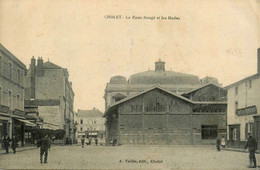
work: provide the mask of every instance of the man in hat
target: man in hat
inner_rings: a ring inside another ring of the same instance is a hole
[[[47,163],[48,151],[49,148],[50,150],[50,138],[49,140],[48,135],[46,135],[41,139],[40,144],[40,161],[42,164],[42,158],[44,153],[44,163]]]
[[[246,143],[245,148],[246,150],[248,147],[249,153],[249,159],[250,163],[249,168],[256,168],[257,164],[256,163],[255,151],[258,150],[258,147],[256,139],[253,137],[251,133],[247,134],[249,135],[249,137]],[[252,167],[252,163],[253,161],[254,165]]]

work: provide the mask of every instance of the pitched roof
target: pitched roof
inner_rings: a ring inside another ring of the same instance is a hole
[[[181,95],[189,94],[196,91],[208,86],[212,85],[216,87],[221,88],[224,90],[226,90],[224,88],[216,85],[212,83],[208,83],[210,84],[203,85],[200,87],[194,89],[190,91],[184,93]]]
[[[234,86],[242,83],[249,80],[253,80],[259,78],[260,76],[260,74],[257,73],[257,74],[252,75],[240,80],[229,85],[223,88],[228,89]]]
[[[43,64],[43,68],[48,69],[61,69],[63,68],[49,61],[48,61],[44,63]]]
[[[178,95],[167,90],[162,88],[163,87],[157,86],[155,86],[152,88],[137,94],[130,97],[125,98],[111,105],[106,109],[104,114],[103,117],[105,117],[111,109],[112,109],[119,105],[132,99],[142,95],[146,93],[155,89],[158,89],[163,91],[167,93],[180,99],[190,103],[193,104],[226,104],[226,102],[218,101],[212,101],[214,102],[208,101],[203,102],[201,101],[193,101],[180,95]]]
[[[103,113],[97,109],[95,108],[91,109],[93,110],[78,110],[78,114],[77,112],[76,115],[78,118],[91,118],[98,117],[102,117]]]

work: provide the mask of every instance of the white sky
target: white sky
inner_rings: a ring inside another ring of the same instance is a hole
[[[256,73],[257,50],[260,46],[260,0],[222,0],[212,1],[208,0],[182,1],[170,1],[166,0],[158,1],[133,1],[70,0],[0,0],[0,42],[28,67],[32,56],[43,57],[44,62],[48,60],[60,66],[68,69],[75,94],[74,109],[91,109],[95,107],[104,112],[104,89],[111,76],[120,75],[128,77],[132,74],[154,68],[154,62],[160,58],[167,63],[165,69],[197,75],[201,78],[208,76],[216,77],[224,86]],[[104,16],[109,14],[127,16],[178,16],[181,20],[119,20],[105,19]]]

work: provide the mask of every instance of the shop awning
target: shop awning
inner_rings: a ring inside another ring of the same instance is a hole
[[[36,124],[31,122],[27,120],[17,119],[17,120],[22,122],[25,123],[26,126],[38,126]]]
[[[0,120],[3,121],[7,121],[11,118],[8,117],[0,116]]]

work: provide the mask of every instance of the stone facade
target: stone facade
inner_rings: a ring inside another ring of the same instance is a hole
[[[10,52],[0,43],[0,139],[2,139],[3,135],[8,134],[11,138],[14,132],[14,127],[16,127],[13,118],[24,118],[16,115],[17,112],[24,112],[24,83],[26,68],[26,66]],[[19,124],[19,132],[21,131],[21,127]]]
[[[72,88],[72,84],[69,80],[69,75],[67,69],[61,67],[54,64],[49,61],[44,63],[42,58],[38,58],[36,66],[36,60],[32,57],[30,67],[28,73],[26,77],[25,96],[26,101],[37,101],[36,103],[40,101],[44,101],[49,100],[59,101],[59,104],[54,106],[50,103],[50,105],[46,104],[39,107],[39,115],[43,118],[45,123],[52,124],[60,129],[65,130],[65,138],[70,138],[75,139],[74,132],[74,109],[73,105],[74,101],[74,93]],[[49,112],[49,111],[51,110],[51,116]]]
[[[157,144],[161,145],[170,144],[215,144],[215,140],[217,136],[226,136],[226,101],[217,101],[210,98],[204,98],[206,101],[194,101],[166,90],[160,87],[155,87],[131,97],[123,99],[116,103],[108,107],[105,113],[106,121],[106,130],[107,142],[117,138],[118,144]],[[207,87],[201,88],[196,90],[196,93],[200,93],[197,91],[205,91],[204,88],[214,92],[214,87],[209,88]],[[225,98],[225,93],[220,94],[217,92],[215,98]],[[221,90],[225,91],[222,87]]]
[[[95,108],[91,109],[93,110],[78,110],[75,117],[76,117],[75,119],[77,123],[77,131],[78,143],[82,137],[82,136],[95,138],[96,136],[99,140],[100,141],[105,139],[105,118],[101,117],[103,116],[103,113],[97,109]]]

